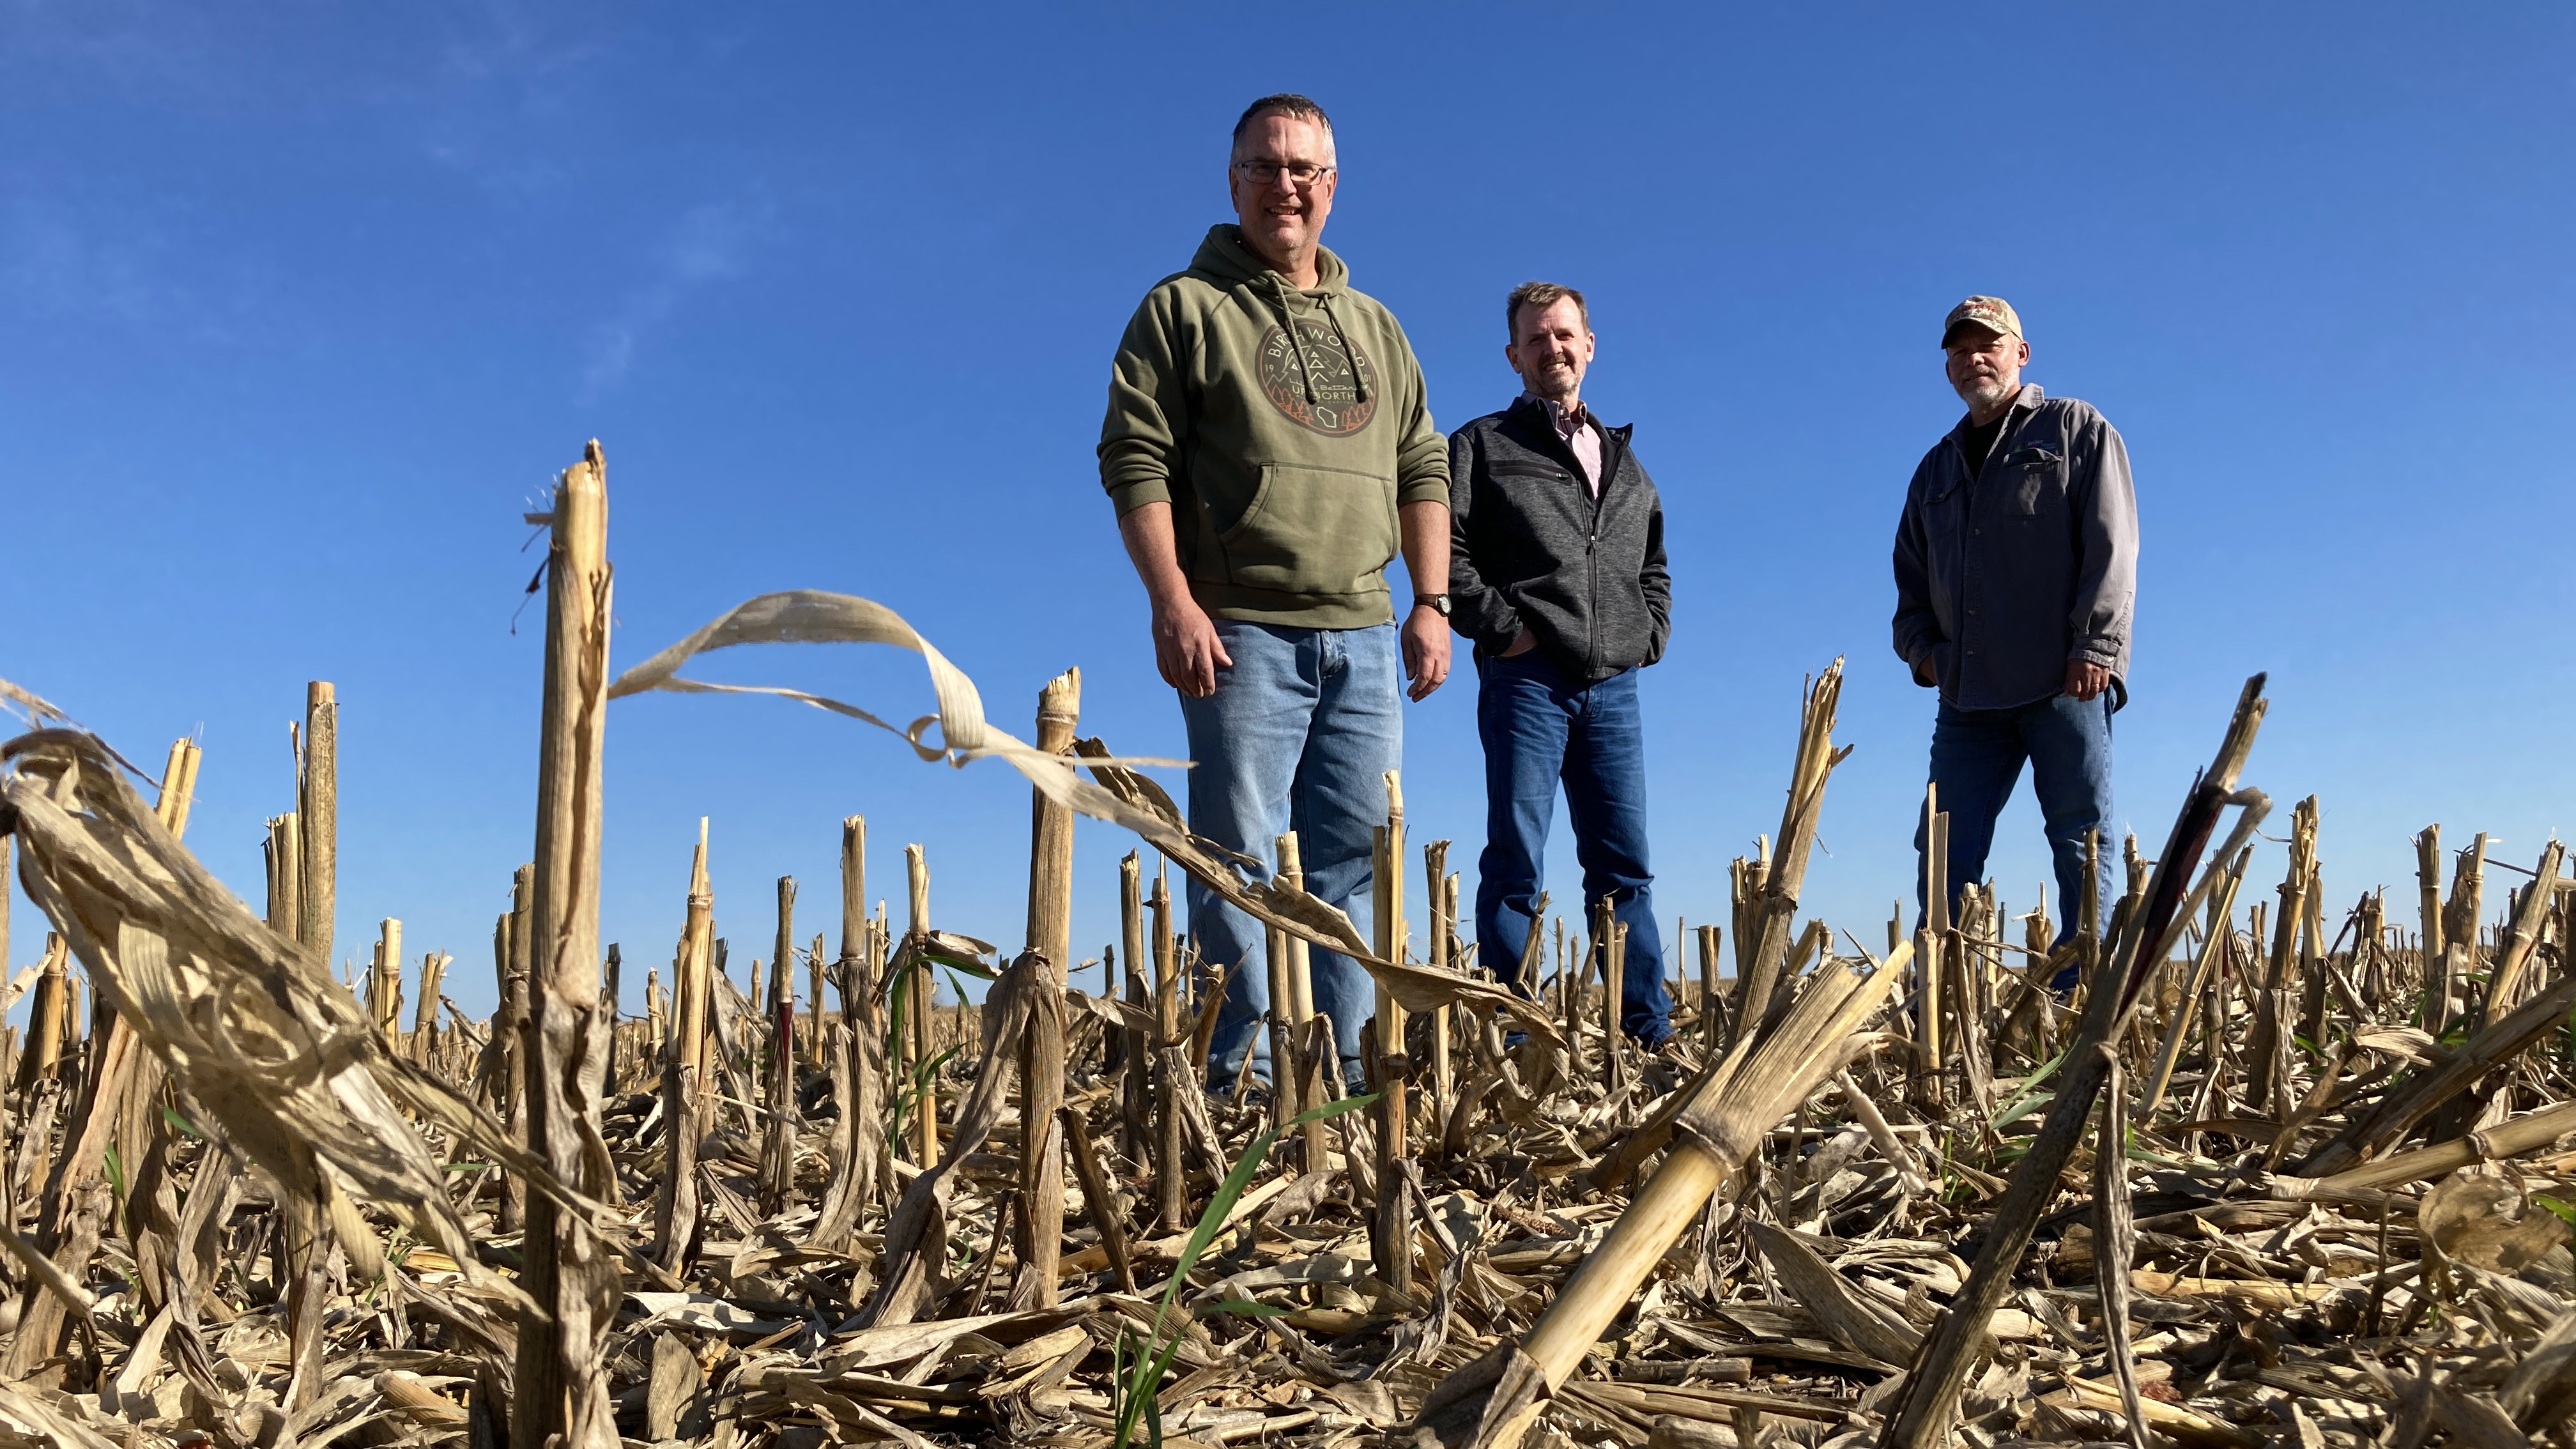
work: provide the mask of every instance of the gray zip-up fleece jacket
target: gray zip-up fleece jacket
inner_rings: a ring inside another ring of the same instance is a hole
[[[1893,621],[1894,650],[1910,667],[1928,660],[1944,702],[1967,709],[2010,708],[2061,694],[2070,661],[2106,665],[2113,677],[2114,708],[2126,700],[2138,536],[2133,486],[2124,441],[2098,411],[2080,400],[2046,397],[2038,385],[2025,385],[1999,430],[1982,472],[1971,480],[1960,440],[1966,418],[1923,457],[1909,485],[1893,549],[1898,602]]]
[[[1602,484],[1597,501],[1584,482],[1571,450],[1550,424],[1542,404],[1526,397],[1504,411],[1477,418],[1449,436],[1452,625],[1490,656],[1507,649],[1525,624],[1549,658],[1571,676],[1590,685],[1661,658],[1670,633],[1670,592],[1659,494],[1630,446],[1630,427],[1603,427]]]

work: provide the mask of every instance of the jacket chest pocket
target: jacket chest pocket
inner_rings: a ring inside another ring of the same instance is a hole
[[[2007,518],[2034,518],[2062,513],[2068,478],[2068,464],[2062,451],[2043,445],[2031,445],[2019,448],[2000,461],[1998,482],[2002,485],[2002,511]]]
[[[1517,494],[1525,490],[1545,491],[1552,488],[1559,489],[1571,487],[1574,479],[1562,468],[1547,461],[1515,461],[1493,463],[1487,471],[1498,487]]]
[[[1588,508],[1588,498],[1582,497],[1573,478],[1564,469],[1544,460],[1515,461],[1490,465],[1487,474],[1491,487],[1511,504],[1505,515],[1515,520],[1515,531],[1535,536],[1545,528],[1538,520],[1545,519],[1579,525],[1581,508]]]
[[[1959,544],[1965,529],[1970,493],[1954,479],[1925,497],[1922,506],[1923,527],[1937,559],[1946,559]]]

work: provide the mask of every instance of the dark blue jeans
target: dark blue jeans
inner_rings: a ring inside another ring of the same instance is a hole
[[[1646,825],[1644,755],[1635,669],[1585,688],[1535,649],[1513,657],[1475,656],[1479,673],[1478,726],[1486,762],[1489,838],[1480,859],[1476,907],[1477,958],[1507,984],[1532,994],[1539,984],[1516,979],[1534,916],[1556,790],[1561,780],[1583,872],[1587,923],[1606,897],[1628,932],[1622,1007],[1622,1029],[1642,1041],[1658,1045],[1669,1033],[1663,951],[1652,902]]]
[[[1962,886],[1982,880],[1996,821],[2028,761],[2053,856],[2058,890],[2059,944],[2074,937],[2085,890],[2094,890],[2103,929],[2108,929],[2114,896],[2110,887],[2119,844],[2112,837],[2112,692],[2108,690],[2087,703],[2062,695],[2007,709],[1975,710],[1940,704],[1930,752],[1930,779],[1937,788],[1937,807],[1950,817],[1947,849],[1948,889],[1953,912]],[[2101,829],[2099,880],[2085,881],[2086,836]],[[1917,908],[1924,908],[1926,822],[1918,822]]]

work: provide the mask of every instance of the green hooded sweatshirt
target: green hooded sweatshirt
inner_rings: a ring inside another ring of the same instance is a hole
[[[1187,270],[1158,282],[1139,305],[1118,347],[1099,452],[1102,481],[1120,514],[1158,500],[1173,504],[1178,560],[1199,605],[1218,618],[1335,630],[1374,626],[1393,618],[1384,569],[1399,553],[1399,506],[1419,500],[1448,501],[1447,448],[1429,413],[1421,371],[1400,325],[1380,303],[1348,287],[1346,265],[1319,247],[1318,286],[1297,290],[1243,245],[1237,225],[1213,226]]]

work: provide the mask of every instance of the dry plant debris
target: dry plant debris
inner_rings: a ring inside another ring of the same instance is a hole
[[[1460,936],[1446,841],[1412,854],[1393,780],[1377,899],[1421,869],[1433,938],[1415,951],[1393,918],[1368,937],[1283,878],[1248,886],[1148,780],[1076,732],[1079,676],[1047,685],[1032,746],[985,725],[972,684],[879,605],[815,594],[757,600],[612,687],[605,676],[605,563],[575,535],[604,470],[594,446],[559,502],[548,704],[551,829],[494,934],[498,1011],[476,1021],[444,999],[454,960],[434,951],[409,966],[391,921],[359,983],[334,980],[309,933],[331,835],[298,818],[331,796],[327,754],[308,749],[297,811],[273,827],[265,921],[207,876],[182,842],[197,755],[183,741],[149,806],[103,743],[59,724],[0,746],[0,795],[20,877],[55,933],[6,996],[34,992],[29,1028],[2,1043],[0,1445],[926,1445],[1705,1445],[2567,1445],[2576,1404],[2576,1118],[2568,893],[2555,843],[2526,872],[2425,830],[2415,910],[2367,894],[2337,918],[2321,898],[2316,802],[2296,806],[2277,901],[2246,889],[2267,796],[2242,784],[2264,705],[2254,680],[2158,858],[2102,841],[2126,892],[2061,950],[2044,908],[2015,916],[1987,885],[1873,957],[1797,904],[1832,767],[1840,664],[1807,684],[1782,824],[1733,874],[1733,920],[1700,930],[1671,1045],[1649,1055],[1607,1028],[1625,951],[1615,927],[1563,919],[1530,951],[1535,1000],[1508,998]],[[595,874],[597,709],[724,643],[797,638],[900,643],[930,661],[941,713],[901,731],[927,759],[1001,755],[1034,782],[1028,947],[1006,952],[936,924],[925,855],[907,850],[901,926],[868,895],[865,821],[845,820],[836,934],[799,939],[793,881],[753,912],[761,946],[736,970],[700,840],[671,961],[647,972],[644,1019],[611,1023],[579,934]],[[1187,950],[1163,866],[1132,856],[1120,877],[1122,940],[1080,962],[1067,941],[1073,814],[1114,820],[1269,921],[1275,1075],[1205,1083],[1221,978]],[[1310,943],[1365,956],[1386,990],[1349,1084],[1302,981]],[[935,981],[989,980],[981,1004],[937,1005]]]

